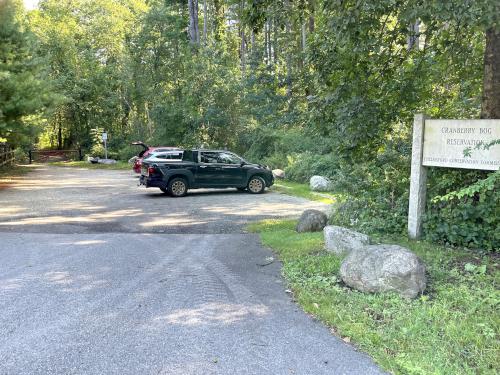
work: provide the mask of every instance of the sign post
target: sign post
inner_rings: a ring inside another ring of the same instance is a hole
[[[425,210],[426,194],[427,169],[422,165],[424,132],[425,124],[425,114],[417,114],[414,116],[411,171],[409,204],[408,223],[408,231],[409,237],[415,239],[421,237],[422,225],[422,218]]]
[[[410,238],[417,239],[421,236],[423,215],[425,210],[426,194],[427,166],[488,170],[497,171],[500,167],[500,145],[496,144],[489,147],[483,147],[500,138],[500,120],[438,120],[426,119],[425,114],[416,114],[414,118],[409,206],[408,225],[408,234]],[[463,156],[466,149],[470,151],[470,156]]]
[[[104,131],[102,134],[102,141],[104,142],[105,154],[105,159],[107,159],[107,133]]]

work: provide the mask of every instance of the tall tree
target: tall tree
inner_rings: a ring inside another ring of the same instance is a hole
[[[190,39],[193,44],[199,44],[200,41],[199,36],[199,27],[198,14],[199,10],[198,5],[198,0],[188,0],[189,25],[189,31]]]
[[[28,142],[33,135],[40,115],[52,103],[54,98],[46,81],[41,68],[41,61],[35,57],[36,41],[33,34],[28,31],[24,22],[25,17],[21,0],[0,0],[0,137],[14,144]]]
[[[500,28],[490,27],[486,32],[486,44],[484,56],[484,68],[483,89],[482,106],[481,117],[487,119],[500,119]]]

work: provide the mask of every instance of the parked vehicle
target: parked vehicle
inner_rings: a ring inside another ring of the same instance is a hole
[[[175,197],[181,197],[187,194],[188,189],[207,188],[221,188],[234,187],[241,191],[246,190],[251,193],[256,194],[263,193],[266,187],[273,186],[274,178],[270,169],[258,164],[249,163],[234,153],[222,150],[201,150],[185,150],[181,161],[168,160],[162,161],[155,161],[143,160],[141,170],[140,184],[150,187],[156,187]]]
[[[167,151],[180,150],[180,149],[176,147],[166,146],[149,146],[142,142],[133,142],[132,145],[141,146],[143,148],[139,153],[134,161],[133,166],[133,170],[137,173],[141,173],[142,160],[154,152],[163,152]]]

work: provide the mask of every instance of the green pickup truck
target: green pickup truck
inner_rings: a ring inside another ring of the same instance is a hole
[[[175,197],[181,197],[187,194],[188,189],[207,188],[225,188],[232,187],[255,194],[263,193],[266,187],[272,186],[274,182],[273,174],[270,169],[262,165],[249,163],[234,153],[223,150],[213,150],[198,149],[194,150],[184,150],[182,161],[158,161],[150,162],[146,159],[142,161],[140,184],[149,187],[159,187],[163,192]]]

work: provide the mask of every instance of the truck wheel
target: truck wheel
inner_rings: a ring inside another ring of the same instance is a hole
[[[266,184],[263,178],[258,176],[253,176],[255,177],[251,177],[247,185],[247,188],[250,193],[255,194],[259,194],[264,192]]]
[[[184,178],[178,177],[179,178],[174,178],[168,182],[168,192],[174,197],[182,197],[186,195],[188,188],[186,180]]]

